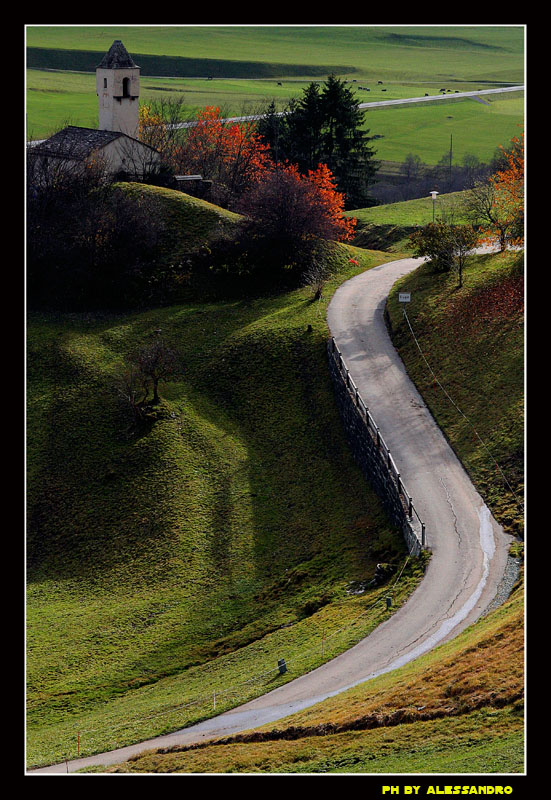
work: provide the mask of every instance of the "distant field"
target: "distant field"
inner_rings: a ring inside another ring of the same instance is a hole
[[[141,102],[146,103],[155,98],[164,98],[172,99],[183,94],[187,111],[191,113],[200,108],[211,105],[218,106],[229,115],[253,113],[274,99],[283,105],[293,96],[301,94],[301,89],[307,85],[306,81],[285,81],[283,86],[278,86],[275,80],[259,80],[175,78],[141,77]],[[39,70],[27,70],[27,131],[29,138],[40,138],[50,135],[69,119],[84,127],[97,127],[98,109],[94,74],[71,72],[51,72]]]
[[[431,103],[422,105],[393,107],[370,110],[366,113],[367,126],[372,134],[380,135],[384,138],[375,142],[378,158],[388,161],[401,161],[410,153],[418,155],[424,163],[435,164],[449,151],[451,141],[454,163],[460,163],[466,154],[476,155],[482,161],[489,161],[498,145],[507,145],[514,136],[518,136],[522,132],[524,116],[524,93],[512,93],[495,96],[485,96],[485,104],[469,98]]]
[[[240,61],[272,64],[305,65],[312,67],[335,68],[344,76],[405,81],[418,81],[451,79],[473,81],[519,83],[523,81],[523,52],[524,36],[522,26],[443,26],[439,27],[317,26],[176,26],[161,27],[136,26],[29,26],[27,30],[27,46],[63,50],[72,49],[104,53],[116,37],[122,39],[129,52],[137,56],[142,54],[190,59],[217,59],[230,62]]]
[[[421,198],[379,206],[347,212],[347,216],[352,216],[357,219],[359,226],[370,224],[409,227],[426,224],[432,220],[432,198],[429,196],[425,198]],[[443,215],[453,210],[457,221],[463,222],[467,221],[461,214],[462,203],[465,199],[465,192],[454,192],[437,196],[435,203],[435,219],[442,219]]]
[[[377,158],[386,161],[401,161],[410,153],[418,154],[425,163],[434,164],[450,149],[450,134],[453,138],[454,162],[459,163],[465,154],[473,154],[483,161],[490,159],[499,144],[506,145],[523,127],[523,93],[494,96],[485,104],[469,99],[438,101],[434,103],[374,109],[366,111],[366,123],[371,135],[382,137],[374,142]],[[175,97],[182,94],[189,112],[208,105],[218,105],[229,115],[254,113],[273,99],[283,106],[291,96],[299,97],[307,81],[283,80],[281,86],[274,80],[254,80],[141,78],[141,101],[146,103],[157,97]],[[94,74],[66,73],[29,70],[27,76],[27,132],[29,138],[44,138],[67,123],[90,127],[97,127],[97,100]],[[385,95],[375,88],[372,95],[357,90],[357,97],[362,102],[412,96],[412,87],[395,86]],[[429,87],[437,95],[439,87]]]
[[[282,106],[313,80],[324,80],[331,71],[352,83],[360,103],[440,93],[441,88],[457,91],[520,84],[524,81],[523,27],[347,27],[339,26],[303,27],[213,26],[152,28],[92,26],[48,27],[34,26],[27,28],[27,133],[30,138],[44,138],[68,122],[93,128],[98,124],[94,69],[115,38],[120,38],[142,69],[142,103],[156,96],[172,97],[181,92],[190,110],[216,104],[230,115],[253,113],[273,99]],[[487,105],[470,99],[368,111],[367,124],[372,134],[382,137],[376,141],[378,159],[400,161],[410,152],[416,152],[427,163],[436,163],[449,147],[450,132],[454,135],[454,151],[459,159],[467,152],[487,160],[498,144],[507,143],[523,124],[523,96],[495,98]]]

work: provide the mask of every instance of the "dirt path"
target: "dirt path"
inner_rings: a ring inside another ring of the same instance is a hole
[[[336,291],[328,310],[328,323],[352,376],[379,427],[426,528],[427,542],[433,553],[424,580],[405,605],[358,645],[325,665],[257,699],[198,725],[118,750],[41,769],[32,773],[62,773],[93,765],[117,764],[144,750],[194,742],[225,736],[272,722],[405,663],[454,636],[477,619],[493,600],[505,569],[511,537],[504,534],[477,493],[407,375],[386,331],[383,314],[386,298],[395,281],[419,265],[420,259],[405,259],[378,266],[346,282]]]

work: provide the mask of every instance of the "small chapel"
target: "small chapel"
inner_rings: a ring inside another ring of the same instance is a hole
[[[66,164],[79,163],[98,157],[102,159],[109,174],[119,177],[134,178],[143,178],[155,172],[160,165],[160,154],[152,147],[139,141],[139,116],[140,70],[120,40],[115,40],[96,68],[96,91],[98,99],[98,129],[68,126],[34,147],[34,153],[46,159],[62,160]]]

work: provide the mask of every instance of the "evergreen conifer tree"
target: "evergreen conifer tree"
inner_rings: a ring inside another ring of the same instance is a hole
[[[370,143],[373,139],[365,127],[364,113],[360,108],[352,90],[341,80],[331,74],[322,87],[313,81],[303,91],[302,98],[291,100],[283,114],[276,115],[274,104],[270,106],[266,115],[259,123],[258,131],[268,142],[277,160],[293,162],[303,173],[316,169],[321,164],[327,165],[337,181],[338,190],[346,195],[346,208],[365,207],[374,204],[368,193],[378,168]]]

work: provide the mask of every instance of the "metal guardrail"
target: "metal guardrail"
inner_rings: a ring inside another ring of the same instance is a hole
[[[415,507],[411,496],[407,490],[393,457],[367,405],[361,396],[355,383],[351,377],[341,352],[336,343],[335,338],[331,336],[331,352],[348,389],[366,424],[367,432],[372,438],[377,448],[381,453],[386,454],[386,465],[395,482],[409,519],[415,515],[421,527],[421,546],[426,547],[426,535],[425,526]]]

